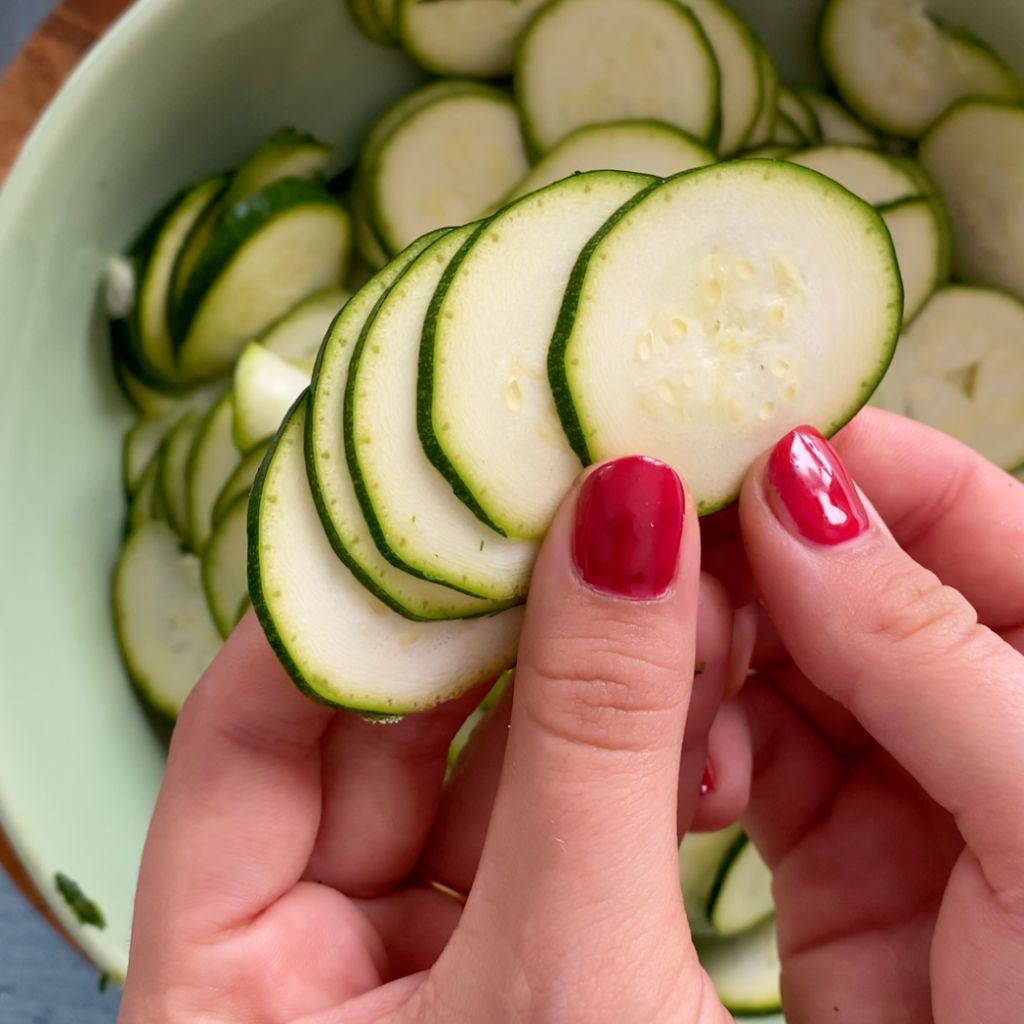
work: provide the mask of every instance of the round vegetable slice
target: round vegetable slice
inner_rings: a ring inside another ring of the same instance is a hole
[[[517,56],[515,85],[527,137],[539,153],[549,149],[572,131],[587,124],[638,118],[658,120],[673,124],[710,143],[718,141],[720,82],[718,66],[705,33],[689,10],[672,0],[555,0],[540,10],[523,35]]]
[[[866,202],[877,207],[924,195],[921,172],[908,159],[860,147],[847,145],[829,145],[805,150],[788,158],[790,162],[814,170],[831,178]]]
[[[309,386],[309,373],[299,369],[254,341],[244,349],[235,369],[232,434],[235,446],[244,455],[270,439],[277,430],[284,416],[296,399]]]
[[[516,607],[489,617],[449,622],[414,623],[394,612],[371,595],[334,554],[324,532],[309,489],[303,449],[305,400],[288,417],[255,484],[250,507],[250,593],[260,622],[287,671],[302,689],[321,702],[384,715],[403,714],[425,709],[457,696],[514,663],[523,610]]]
[[[951,236],[945,211],[929,198],[907,199],[879,209],[893,239],[904,287],[904,324],[909,323],[916,317],[932,295],[949,278],[951,258]]]
[[[728,939],[702,939],[696,942],[701,963],[713,983],[724,1006],[733,1014],[739,1016],[754,1016],[759,1019],[782,1009],[780,981],[781,968],[778,950],[775,918],[770,918],[754,929]]]
[[[247,521],[248,495],[244,493],[236,498],[215,528],[202,554],[202,583],[212,616],[219,632],[226,638],[236,626],[247,603]]]
[[[708,917],[715,932],[723,938],[744,932],[774,915],[775,907],[772,892],[772,875],[755,845],[744,837],[734,848],[722,864],[708,903]]]
[[[213,509],[223,486],[241,461],[241,454],[233,440],[233,392],[228,392],[210,411],[200,425],[189,453],[186,471],[188,495],[188,535],[196,552],[202,551],[213,530]]]
[[[826,178],[781,161],[740,161],[689,172],[652,189],[611,219],[582,254],[569,285],[548,363],[552,387],[567,436],[585,464],[640,451],[673,465],[687,481],[702,514],[733,501],[748,465],[787,431],[804,422],[830,434],[847,422],[870,396],[891,359],[902,317],[902,289],[890,235],[875,210]]]
[[[797,91],[799,96],[814,114],[821,130],[822,141],[827,144],[836,143],[843,143],[871,147],[877,146],[879,140],[872,130],[865,125],[831,96],[811,88],[803,88]]]

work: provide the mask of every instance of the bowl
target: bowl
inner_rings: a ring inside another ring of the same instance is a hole
[[[0,646],[0,821],[53,912],[101,969],[118,975],[126,969],[134,886],[146,828],[162,774],[164,749],[125,679],[110,623],[109,589],[121,528],[120,439],[131,416],[111,373],[99,282],[109,255],[120,251],[169,194],[199,176],[234,164],[281,125],[295,124],[337,144],[340,161],[350,161],[374,116],[423,76],[400,52],[369,43],[351,25],[341,0],[139,0],[79,67],[40,122],[0,193]],[[736,0],[735,6],[761,34],[788,78],[814,83],[820,76],[812,44],[820,0]],[[1024,6],[1017,0],[936,0],[930,6],[941,16],[996,41],[1024,74]],[[72,877],[105,912],[106,928],[81,927],[55,889],[58,871]]]

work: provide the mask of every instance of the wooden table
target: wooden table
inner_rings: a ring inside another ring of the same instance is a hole
[[[31,128],[70,72],[90,47],[129,5],[133,0],[63,0],[58,9],[47,19],[0,79],[0,182],[6,176]],[[0,866],[7,871],[33,904],[56,926],[42,899],[19,862],[5,837],[0,832]]]

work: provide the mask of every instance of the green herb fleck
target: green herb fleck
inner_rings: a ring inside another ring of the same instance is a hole
[[[83,925],[90,925],[103,930],[106,925],[105,916],[100,908],[94,901],[87,897],[78,884],[66,875],[58,872],[55,876],[55,886],[79,922]]]

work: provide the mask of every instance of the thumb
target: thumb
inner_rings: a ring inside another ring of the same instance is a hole
[[[978,624],[977,613],[966,599],[908,556],[862,498],[832,447],[812,428],[800,428],[784,438],[747,478],[741,498],[741,525],[753,574],[779,635],[796,664],[818,688],[849,710],[873,738],[910,772],[935,801],[952,813],[968,845],[981,864],[987,883],[997,892],[1019,892],[1024,850],[1024,713],[1024,659],[993,632]],[[976,544],[985,543],[984,522],[978,521]],[[966,536],[959,557],[970,556],[971,538]]]
[[[661,462],[634,456],[593,469],[559,511],[538,559],[527,605],[504,769],[480,866],[458,934],[472,936],[482,988],[505,992],[513,977],[539,1011],[571,998],[573,1020],[657,1020],[666,994],[666,975],[677,980],[693,956],[679,890],[677,859],[677,795],[680,754],[693,679],[699,572],[699,529],[677,474]],[[629,962],[629,972],[594,969]],[[496,1019],[481,1005],[472,1019]],[[643,970],[658,970],[660,977],[641,980]]]

